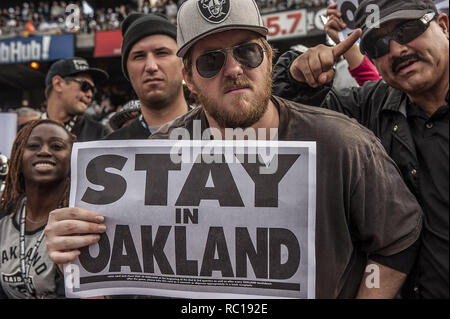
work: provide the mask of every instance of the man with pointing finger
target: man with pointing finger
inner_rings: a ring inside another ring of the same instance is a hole
[[[416,231],[420,228],[418,217],[408,206],[416,200],[402,191],[406,188],[393,164],[371,133],[347,118],[336,113],[290,102],[272,95],[271,88],[271,76],[273,51],[266,41],[267,29],[263,28],[257,7],[253,0],[231,0],[229,10],[225,10],[220,21],[212,21],[197,8],[199,0],[187,0],[178,12],[178,55],[184,59],[184,79],[190,89],[197,97],[200,107],[162,127],[152,138],[157,139],[171,138],[171,132],[181,127],[192,131],[194,120],[200,120],[202,128],[212,128],[222,133],[226,128],[259,129],[277,128],[279,140],[308,140],[317,142],[317,176],[316,259],[317,263],[316,282],[316,298],[392,298],[401,284],[409,268],[398,267],[399,262],[406,266],[414,259]],[[371,289],[366,284],[365,267],[380,269],[380,289]],[[405,202],[400,208],[390,195],[393,184]],[[394,235],[394,223],[407,232],[402,236]],[[407,238],[401,248],[396,245]],[[403,219],[400,223],[394,222],[397,218]],[[381,184],[391,190],[381,189]],[[379,254],[382,263],[377,262]],[[391,250],[395,245],[399,249]]]
[[[292,100],[317,105],[346,114],[373,131],[400,169],[403,179],[424,210],[424,226],[421,238],[421,248],[416,266],[403,290],[403,296],[423,298],[449,298],[449,126],[449,20],[447,15],[439,14],[432,0],[364,0],[360,5],[355,15],[356,26],[361,28],[346,40],[333,48],[322,46],[316,47],[300,56],[290,52],[280,58],[274,72],[276,94]],[[334,74],[331,68],[338,57],[350,48],[361,34],[360,48],[374,63],[382,77],[380,81],[366,83],[363,87],[337,91],[324,84],[331,81]],[[370,11],[367,7],[377,5],[380,13],[380,25],[366,23]]]
[[[373,134],[349,118],[335,112],[302,105],[273,96],[271,90],[271,80],[273,51],[266,39],[268,31],[264,26],[255,0],[225,0],[213,16],[202,0],[186,0],[178,11],[177,29],[178,56],[182,58],[184,80],[197,99],[198,107],[160,128],[151,138],[156,139],[177,138],[170,133],[184,127],[193,138],[195,127],[211,129],[209,134],[200,134],[205,138],[222,139],[227,128],[257,131],[256,139],[276,138],[286,141],[313,141],[317,144],[316,181],[315,258],[316,262],[313,280],[316,298],[393,298],[401,285],[416,255],[415,244],[422,226],[420,207],[403,182],[395,166]],[[77,208],[68,208],[51,212],[46,230],[47,248],[52,261],[59,264],[69,262],[77,256],[81,247],[98,242],[99,237],[92,234],[104,232],[101,214]],[[377,288],[368,284],[366,279],[371,273],[365,269],[376,269]],[[60,221],[72,219],[64,224]],[[277,130],[276,136],[270,133]],[[299,210],[298,215],[306,213]]]

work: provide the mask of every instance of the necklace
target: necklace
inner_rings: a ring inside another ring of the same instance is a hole
[[[32,280],[31,276],[29,275],[31,268],[31,264],[44,237],[44,230],[40,235],[32,250],[30,256],[26,261],[25,250],[25,225],[27,217],[26,216],[26,196],[22,201],[20,209],[21,213],[20,218],[20,226],[19,245],[20,251],[19,249],[20,267],[21,273],[25,286],[27,290],[31,295],[35,296],[35,288],[33,287]]]
[[[46,216],[43,218],[39,220],[34,220],[32,219],[28,216],[26,216],[26,220],[34,224],[38,224],[43,222],[47,220],[48,218],[48,216]]]

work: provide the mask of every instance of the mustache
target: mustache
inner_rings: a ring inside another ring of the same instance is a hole
[[[414,53],[412,54],[403,56],[395,58],[392,64],[392,68],[391,66],[393,72],[396,73],[397,67],[401,64],[409,60],[416,60],[421,61],[423,60],[419,55],[418,53]]]
[[[237,86],[246,86],[251,88],[252,89],[253,89],[253,85],[252,81],[245,77],[239,77],[241,78],[234,79],[230,79],[225,81],[221,86],[221,90],[222,92],[226,91],[232,87]]]

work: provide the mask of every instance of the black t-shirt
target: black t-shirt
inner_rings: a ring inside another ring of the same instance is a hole
[[[77,119],[72,129],[72,134],[77,135],[77,142],[82,142],[98,140],[102,139],[108,132],[106,128],[100,123],[92,119],[88,115],[84,114],[77,117]]]
[[[128,125],[117,130],[111,133],[104,138],[106,140],[118,140],[139,139],[147,139],[151,135],[149,129],[144,127],[143,126],[139,118],[137,118]]]
[[[449,176],[449,106],[447,105],[441,107],[430,117],[415,104],[410,103],[407,108],[409,122],[420,164],[420,169],[417,173],[419,180],[420,190],[419,199],[424,211],[424,221],[421,248],[421,252],[419,256],[418,283],[419,295],[424,298],[449,298]]]
[[[278,109],[280,117],[278,135],[279,141],[316,141],[316,187],[315,252],[316,298],[354,298],[360,286],[367,262],[367,258],[380,255],[386,258],[397,255],[411,247],[418,240],[422,225],[422,211],[419,205],[404,183],[395,164],[387,154],[380,142],[371,132],[346,116],[329,110],[297,104],[277,97],[272,97],[272,101]],[[173,131],[181,127],[187,129],[190,137],[195,136],[195,121],[200,120],[200,127],[204,129],[210,127],[203,108],[198,108],[161,127],[159,131],[152,135],[151,139],[168,139]],[[411,266],[416,256],[415,254],[402,255]]]

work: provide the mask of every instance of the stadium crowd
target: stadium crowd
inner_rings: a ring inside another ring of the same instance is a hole
[[[196,124],[205,129],[201,138],[221,140],[226,129],[258,129],[258,140],[274,138],[283,141],[314,141],[314,197],[313,229],[308,229],[307,249],[314,247],[312,262],[305,277],[314,276],[314,298],[449,299],[448,268],[448,198],[449,17],[438,11],[432,0],[363,0],[355,14],[356,30],[342,42],[338,34],[346,28],[336,3],[328,5],[324,30],[334,44],[291,49],[276,59],[274,50],[266,38],[268,30],[261,22],[260,13],[327,4],[322,0],[257,0],[259,12],[251,0],[231,0],[227,17],[216,22],[192,0],[144,0],[138,8],[126,5],[110,8],[92,9],[83,0],[76,3],[83,10],[78,33],[122,29],[121,70],[137,96],[131,101],[118,98],[120,89],[108,83],[110,75],[102,69],[90,66],[86,58],[72,57],[53,62],[45,77],[45,104],[38,110],[30,109],[27,100],[18,111],[18,129],[9,160],[0,156],[0,298],[66,298],[61,267],[77,258],[91,258],[88,247],[105,239],[106,228],[113,225],[102,213],[68,205],[71,184],[70,159],[73,142],[155,139],[159,141],[177,136],[170,134],[180,129],[195,138]],[[41,1],[1,9],[0,24],[2,36],[35,32],[75,32],[65,27],[67,1]],[[270,218],[275,219],[280,182],[289,171],[280,174],[293,156],[288,155],[275,176],[279,180],[263,179],[263,184],[251,166],[243,166],[255,184],[255,209],[272,208]],[[194,193],[194,184],[182,188],[180,198],[221,201],[234,196],[227,185],[223,198],[215,182],[226,178],[209,166],[195,177],[200,183],[200,195]],[[110,267],[109,273],[120,272],[122,266],[130,267],[131,272],[142,272],[124,258],[132,255],[130,246],[114,250],[118,268]],[[104,192],[88,188],[81,201],[103,208],[113,202],[103,201]],[[378,29],[369,23],[367,7],[376,1],[380,5],[383,22]],[[223,267],[217,240],[217,260],[214,246],[210,257],[214,262],[210,271],[221,271],[224,278],[234,277]],[[301,215],[294,187],[283,204]],[[367,281],[369,265],[378,267],[378,286],[370,287]],[[247,258],[255,261],[264,245],[255,250],[249,240]],[[153,249],[152,235],[145,239],[142,231],[142,247]],[[301,253],[286,246],[288,261]],[[151,157],[144,157],[154,167],[163,168],[161,157],[151,163]],[[169,207],[166,200],[154,197],[152,204]],[[108,170],[94,165],[88,169],[100,175]],[[186,276],[196,275],[177,263]],[[258,185],[264,186],[264,196],[257,196]],[[135,168],[142,171],[141,163],[136,155]],[[274,128],[278,129],[275,138],[266,133]],[[158,252],[158,268],[165,244]],[[268,276],[258,274],[252,261],[257,280]],[[203,26],[193,25],[192,20],[201,21]],[[199,276],[209,276],[207,270]]]
[[[9,37],[19,35],[27,35],[34,32],[43,33],[57,33],[72,32],[76,31],[88,33],[95,31],[102,31],[119,29],[121,23],[129,14],[134,12],[151,13],[160,13],[166,15],[175,24],[178,8],[185,0],[145,0],[140,7],[131,2],[114,7],[97,8],[93,9],[84,1],[48,1],[30,2],[24,2],[20,5],[6,7],[0,2],[0,37]],[[257,3],[262,13],[327,5],[327,0],[257,0]],[[65,22],[68,15],[71,11],[65,12],[69,4],[75,4],[80,10],[80,24],[78,29],[72,29],[67,26]]]

